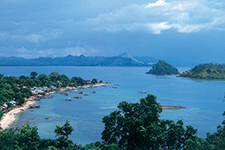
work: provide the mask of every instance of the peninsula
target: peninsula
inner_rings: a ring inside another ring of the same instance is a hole
[[[196,79],[213,79],[224,80],[225,78],[225,64],[217,64],[210,63],[206,64],[200,64],[191,69],[191,70],[184,72],[177,77],[186,77]]]
[[[159,61],[149,72],[146,72],[146,74],[163,75],[174,75],[179,74],[179,73],[178,69],[167,63],[163,61]]]
[[[73,77],[70,79],[65,75],[57,72],[53,72],[47,76],[48,75],[42,74],[38,75],[38,72],[31,72],[29,77],[23,76],[23,75],[19,77],[9,76],[0,75],[1,82],[0,83],[0,125],[3,130],[7,128],[15,119],[15,114],[16,114],[30,108],[34,108],[38,105],[34,105],[34,103],[47,95],[60,91],[67,91],[73,89],[79,88],[83,88],[106,85],[108,83],[103,83],[95,78],[91,80],[85,80],[80,77]]]

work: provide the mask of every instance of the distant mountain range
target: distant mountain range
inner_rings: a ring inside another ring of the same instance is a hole
[[[49,57],[42,57],[34,59],[28,59],[16,57],[0,57],[0,66],[151,66],[155,64],[153,61],[148,58],[145,60],[142,59],[144,58],[136,57],[136,59],[132,56],[126,53],[124,53],[117,56],[109,57],[100,56],[92,57],[85,57],[84,55],[76,56],[69,55],[66,57],[57,57],[53,58]]]

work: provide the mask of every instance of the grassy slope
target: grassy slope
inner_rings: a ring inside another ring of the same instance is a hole
[[[186,77],[200,79],[225,79],[225,65],[220,65],[209,63],[211,64],[201,64],[196,66],[189,71],[183,73],[178,76],[182,77]]]

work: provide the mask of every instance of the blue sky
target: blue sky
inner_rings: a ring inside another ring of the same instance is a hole
[[[1,0],[0,7],[0,55],[5,57],[12,56],[31,58],[44,57],[49,56],[53,57],[84,54],[86,56],[114,56],[126,52],[134,56],[148,56],[174,63],[184,65],[190,65],[209,62],[218,63],[224,63],[225,49],[225,2],[218,0],[141,0],[137,1],[133,0],[94,0],[78,0],[74,1],[68,0],[7,0]]]

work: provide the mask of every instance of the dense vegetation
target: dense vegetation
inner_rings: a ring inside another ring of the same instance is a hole
[[[181,77],[186,77],[198,79],[225,79],[225,64],[216,64],[211,63],[207,64],[201,64],[196,66],[189,71],[187,71],[179,75]]]
[[[102,142],[91,143],[84,146],[79,145],[70,140],[69,136],[74,129],[70,125],[68,119],[63,126],[57,125],[55,131],[56,135],[56,139],[41,139],[37,132],[38,128],[35,126],[33,127],[28,124],[23,125],[22,128],[8,129],[0,132],[0,145],[1,149],[9,150],[20,149],[26,150],[31,149],[35,149],[54,150],[58,149],[67,150],[120,150],[118,149],[127,150],[171,150],[175,149],[198,150],[222,150],[225,146],[225,121],[223,121],[222,125],[217,127],[217,131],[213,134],[208,133],[207,138],[203,139],[196,136],[197,130],[190,126],[185,127],[184,129],[182,120],[178,120],[176,123],[171,120],[164,120],[159,119],[162,108],[160,104],[156,102],[156,97],[153,95],[149,95],[145,98],[142,98],[139,103],[129,103],[125,101],[118,104],[118,110],[112,112],[104,117],[102,121],[106,125],[102,133]]]
[[[156,63],[156,65],[148,72],[145,74],[149,74],[162,75],[172,75],[179,74],[179,73],[178,69],[167,63],[163,61],[158,61],[160,62]]]
[[[49,87],[53,85],[53,86],[60,87],[72,86],[76,87],[77,86],[86,85],[88,81],[86,81],[80,77],[73,77],[70,79],[65,75],[64,74],[60,74],[57,72],[53,72],[48,75],[42,74],[38,75],[38,73],[36,72],[31,72],[29,77],[23,75],[19,77],[9,76],[5,76],[1,74],[0,75],[0,106],[4,104],[5,103],[9,106],[13,105],[9,102],[13,100],[14,100],[18,103],[16,104],[22,105],[25,101],[24,97],[28,98],[32,95],[30,87]],[[94,84],[98,82],[96,78],[92,79],[91,83]],[[0,119],[2,118],[3,114],[1,110],[0,111]]]

